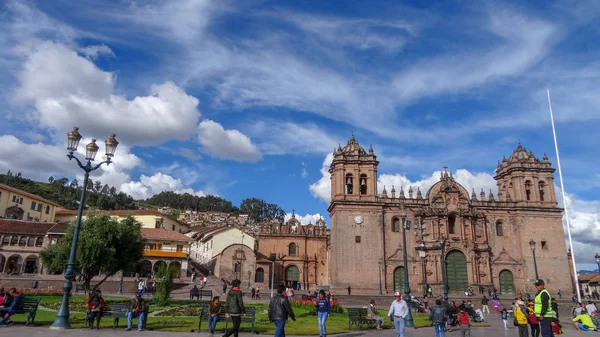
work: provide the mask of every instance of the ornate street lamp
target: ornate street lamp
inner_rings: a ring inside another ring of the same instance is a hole
[[[50,328],[53,329],[71,329],[69,321],[70,316],[69,305],[70,293],[72,289],[72,283],[75,277],[73,268],[75,264],[78,239],[89,178],[89,173],[97,169],[103,164],[110,165],[112,158],[119,143],[115,138],[115,134],[110,134],[110,136],[105,142],[107,159],[101,162],[96,165],[92,165],[99,148],[96,143],[96,139],[92,139],[90,143],[86,145],[86,154],[85,158],[88,163],[84,164],[74,155],[82,137],[78,132],[79,128],[74,127],[72,131],[67,134],[68,145],[66,149],[70,152],[66,155],[70,160],[75,159],[78,165],[85,173],[82,188],[82,193],[79,205],[73,238],[71,244],[69,258],[64,276],[65,280],[63,283],[63,295],[60,307],[56,315],[56,318]]]
[[[444,252],[445,246],[446,238],[442,237],[440,237],[439,244],[440,242],[441,255],[442,261],[441,259],[442,265],[442,271],[443,285],[444,301],[446,301],[447,303],[448,297],[448,288],[446,270],[445,250]]]
[[[532,250],[533,255],[534,267],[536,280],[539,279],[538,272],[537,264],[536,260],[535,249],[536,242],[535,241],[531,239],[529,242],[530,249]]]
[[[410,223],[406,219],[407,212],[403,204],[400,210],[400,214],[402,219],[403,229],[403,247],[404,269],[404,291],[405,299],[408,305],[408,313],[405,319],[405,327],[414,327],[413,317],[411,311],[411,302],[412,302],[410,294],[411,289],[409,285],[408,268],[407,243],[406,245],[406,231],[410,229]]]
[[[422,281],[423,291],[424,297],[427,293],[426,280],[425,260],[426,256],[425,245],[423,242],[420,244],[420,248],[419,255],[422,261]]]
[[[598,270],[600,274],[600,256],[597,252],[595,255],[595,259],[598,265]]]

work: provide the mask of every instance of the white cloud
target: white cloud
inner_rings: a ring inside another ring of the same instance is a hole
[[[103,44],[101,45],[93,45],[82,48],[79,49],[79,53],[80,52],[88,58],[91,59],[95,59],[101,56],[113,56],[115,55],[111,48]]]
[[[305,162],[301,162],[302,169],[301,173],[301,177],[304,178],[306,178],[308,175],[306,167],[307,166]]]
[[[330,152],[338,145],[329,134],[318,126],[312,123],[298,124],[290,122],[266,121],[258,121],[251,127],[251,131],[261,142],[259,146],[262,152],[269,155],[276,155],[295,154],[299,155]]]
[[[74,125],[79,126],[82,130],[95,136],[104,136],[111,132],[117,133],[118,139],[123,140],[132,145],[143,145],[158,144],[171,139],[185,140],[194,133],[200,113],[197,109],[198,101],[195,97],[189,96],[181,88],[170,82],[151,86],[149,96],[139,96],[129,100],[123,96],[113,95],[116,76],[112,73],[102,71],[93,63],[62,44],[48,42],[44,42],[31,48],[21,48],[21,53],[26,59],[19,77],[20,86],[16,92],[16,100],[32,102],[36,109],[31,121],[39,121],[38,126],[52,128],[58,130],[68,130]]]
[[[196,191],[185,186],[180,179],[176,179],[169,175],[158,172],[152,176],[141,175],[139,181],[131,181],[121,185],[121,190],[130,195],[135,199],[146,199],[155,194],[165,191],[171,191],[182,194],[187,193],[198,196],[204,196],[207,194],[200,190]]]
[[[250,138],[237,130],[225,130],[222,125],[211,120],[203,120],[198,126],[198,139],[204,150],[211,155],[223,159],[228,159],[245,162],[255,162],[261,159],[261,154],[259,149],[252,142]]]
[[[307,214],[303,216],[299,215],[300,214],[295,214],[295,218],[299,221],[300,221],[302,225],[307,225],[312,223],[314,226],[318,220],[322,218],[325,220],[325,217],[318,213],[316,214]],[[292,217],[292,213],[290,212],[286,212],[286,214],[284,218],[284,222],[287,222]]]
[[[316,182],[310,185],[309,188],[310,191],[313,196],[322,200],[327,203],[329,203],[331,199],[331,184],[330,177],[329,168],[333,160],[333,153],[329,153],[325,158],[320,170],[322,177]]]

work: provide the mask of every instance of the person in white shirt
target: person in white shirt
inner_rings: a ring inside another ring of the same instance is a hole
[[[586,306],[586,310],[587,312],[590,316],[594,314],[597,310],[597,308],[594,303],[590,300]]]
[[[394,324],[396,332],[396,337],[404,337],[404,320],[408,313],[409,309],[406,302],[402,298],[400,293],[396,291],[395,296],[395,301],[393,301],[391,305],[388,313],[388,317]]]

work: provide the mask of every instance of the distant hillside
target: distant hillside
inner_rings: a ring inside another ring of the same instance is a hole
[[[597,269],[595,270],[582,270],[578,271],[578,274],[594,274],[599,273],[599,270]]]
[[[9,170],[6,174],[0,174],[0,183],[8,185],[39,196],[52,201],[60,205],[64,208],[73,210],[78,208],[81,195],[81,188],[78,181],[74,178],[71,182],[66,178],[57,179],[49,176],[48,183],[36,182],[26,178],[22,177],[20,173],[14,174]],[[89,178],[88,191],[86,197],[86,208],[91,209],[116,210],[133,210],[138,208],[134,199],[130,196],[122,192],[117,192],[116,187],[111,187],[98,181],[93,181]]]

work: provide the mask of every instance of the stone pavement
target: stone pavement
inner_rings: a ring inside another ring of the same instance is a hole
[[[27,327],[20,325],[14,325],[7,327],[0,327],[0,336],[61,337],[78,337],[82,336],[91,337],[107,337],[112,336],[123,337],[127,336],[166,337],[207,337],[220,336],[221,334],[210,335],[207,331],[203,331],[200,333],[187,333],[165,332],[146,331],[140,332],[136,330],[127,332],[122,328],[114,330],[109,328],[98,330],[79,329],[59,331],[50,330],[47,328]],[[471,337],[518,337],[518,332],[517,328],[511,325],[508,330],[504,329],[501,321],[498,315],[486,316],[489,327],[475,327],[471,328]],[[364,330],[337,335],[335,336],[346,336],[350,337],[357,336],[395,337],[395,330],[386,329],[380,332]],[[599,336],[600,332],[584,332],[576,331],[572,325],[565,324],[563,327],[564,334],[560,337],[570,337]],[[426,328],[414,329],[406,329],[405,337],[435,337],[435,330],[431,327]],[[455,329],[445,334],[449,337],[460,337],[460,333],[459,329]],[[248,333],[239,333],[243,337],[259,336]],[[292,322],[288,324],[296,324]]]

